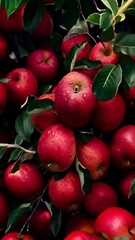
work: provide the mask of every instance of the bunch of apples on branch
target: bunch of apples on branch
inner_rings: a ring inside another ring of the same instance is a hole
[[[134,28],[135,12],[135,0],[52,0],[0,0],[0,7],[0,240],[7,240],[135,240],[135,32]]]

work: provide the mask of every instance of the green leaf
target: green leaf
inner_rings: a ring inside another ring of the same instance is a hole
[[[122,81],[122,70],[120,66],[121,65],[117,65],[111,64],[103,67],[98,73],[95,78],[93,82],[92,89],[97,99],[103,101],[107,101],[111,99],[117,94],[119,86]]]
[[[115,35],[113,27],[111,26],[107,29],[102,31],[101,36],[101,40],[104,42],[112,40],[114,37],[114,33]]]
[[[21,155],[21,151],[19,149],[15,149],[11,152],[10,157],[8,161],[8,163],[14,160],[18,160],[19,159]]]
[[[82,42],[84,43],[74,45],[71,49],[67,55],[65,59],[65,66],[67,71],[69,72],[73,70],[75,65],[76,59],[81,50],[84,48],[87,42]]]
[[[135,34],[128,34],[124,35],[123,33],[123,38],[122,36],[120,40],[119,41],[117,37],[116,36],[116,41],[114,41],[114,50],[116,53],[120,53],[125,54],[130,56],[134,56],[135,54]]]
[[[95,12],[96,13],[93,13],[87,17],[86,21],[96,25],[99,25],[100,19],[100,14]]]
[[[57,8],[58,9],[59,9],[63,6],[64,0],[55,0],[55,5]]]
[[[41,0],[29,0],[29,1],[25,8],[23,20],[24,20],[24,30],[30,33],[31,34],[33,34],[41,19],[44,13],[44,2]]]
[[[0,147],[0,158],[1,160],[3,156],[6,151],[7,148],[5,147]]]
[[[21,136],[18,134],[15,138],[15,139],[14,143],[20,145],[22,144],[23,140],[22,136]]]
[[[75,131],[76,138],[81,140],[82,141],[88,143],[86,142],[91,141],[89,140],[93,137],[94,133],[93,129],[88,130],[90,131],[76,130]]]
[[[22,139],[27,140],[29,140],[31,136],[31,135],[34,131],[34,128],[31,121],[31,117],[28,115],[26,111],[22,111],[17,117],[16,121],[15,122],[15,128],[17,132],[22,138]]]
[[[104,5],[111,10],[111,11],[115,16],[117,14],[118,10],[118,4],[117,0],[101,0]]]
[[[100,15],[99,24],[100,22],[100,28],[104,30],[108,29],[111,25],[112,23],[112,16],[110,11],[106,11],[101,14]]]
[[[1,82],[5,83],[9,81],[9,78],[1,78],[0,81]]]
[[[83,59],[79,61],[76,62],[78,63],[75,63],[74,69],[81,69],[90,70],[95,69],[101,66],[102,65],[100,61],[94,61],[90,59],[86,58],[87,59]]]
[[[24,203],[26,204],[22,204],[18,206],[12,210],[8,219],[6,227],[5,232],[6,233],[10,230],[12,226],[14,226],[17,221],[18,221],[21,216],[23,216],[23,214],[31,210],[33,205],[33,203]]]
[[[133,179],[133,180],[130,187],[130,191],[128,197],[129,199],[134,193],[135,195],[135,179]]]
[[[80,180],[81,184],[82,190],[86,196],[86,194],[88,194],[92,186],[92,182],[93,184],[92,180],[91,175],[88,169],[87,169],[80,163],[78,159],[76,161],[76,169],[79,175]]]
[[[127,85],[129,89],[130,88],[134,86],[135,86],[135,62],[131,61],[130,62],[126,62],[122,64],[121,65],[123,74],[123,78],[126,84],[126,87]]]
[[[125,14],[130,15],[134,17],[135,15],[135,8],[128,8],[125,12]]]
[[[18,50],[18,53],[20,58],[27,57],[28,55],[28,51],[22,47],[22,46],[18,44],[17,46]]]
[[[60,229],[61,225],[61,211],[54,206],[53,203],[48,204],[50,205],[52,217],[51,218],[51,229],[53,233],[54,236],[56,237]]]
[[[30,115],[36,114],[42,112],[48,111],[49,110],[53,110],[54,104],[54,102],[50,99],[49,99],[45,98],[47,99],[35,100],[32,104],[31,103],[27,109],[27,114]]]
[[[16,161],[12,169],[11,168],[11,173],[14,173],[19,170],[19,168],[20,162],[18,161]]]
[[[71,38],[76,35],[80,34],[89,33],[88,24],[87,25],[86,21],[79,21],[78,19],[77,23],[72,26],[72,29],[71,27],[67,34],[64,38],[64,41],[69,39],[70,38]]]
[[[11,0],[13,1],[9,0],[5,0],[4,6],[5,6],[7,14],[7,18],[8,17],[14,13],[14,11],[20,7],[28,2],[30,0]]]
[[[112,238],[112,240],[129,240],[129,238],[127,237],[114,237],[116,238]]]

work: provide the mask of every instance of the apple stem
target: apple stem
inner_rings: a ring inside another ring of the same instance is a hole
[[[108,52],[108,51],[103,41],[101,41],[101,45],[102,44],[104,48],[106,53]]]
[[[21,234],[22,234],[25,228],[29,222],[34,213],[42,200],[43,197],[48,187],[48,183],[43,190],[41,195],[39,195],[41,196],[37,198],[39,199],[36,199],[37,202],[31,213],[22,227],[18,235],[17,239],[19,240],[21,238]]]
[[[36,151],[30,150],[20,146],[21,145],[15,144],[10,144],[4,143],[0,143],[0,147],[3,147],[8,149],[9,148],[15,148],[20,150],[26,153],[28,153],[33,155],[37,152]]]

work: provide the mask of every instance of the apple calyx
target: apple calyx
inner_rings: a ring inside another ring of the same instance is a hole
[[[74,93],[78,93],[80,90],[80,86],[76,85],[74,87]]]
[[[101,233],[101,236],[106,240],[110,240],[109,236],[105,233]]]

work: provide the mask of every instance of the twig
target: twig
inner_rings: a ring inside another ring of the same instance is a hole
[[[15,148],[27,153],[34,155],[36,152],[37,151],[30,150],[23,147],[17,144],[10,144],[4,143],[0,143],[0,147],[11,148]]]

